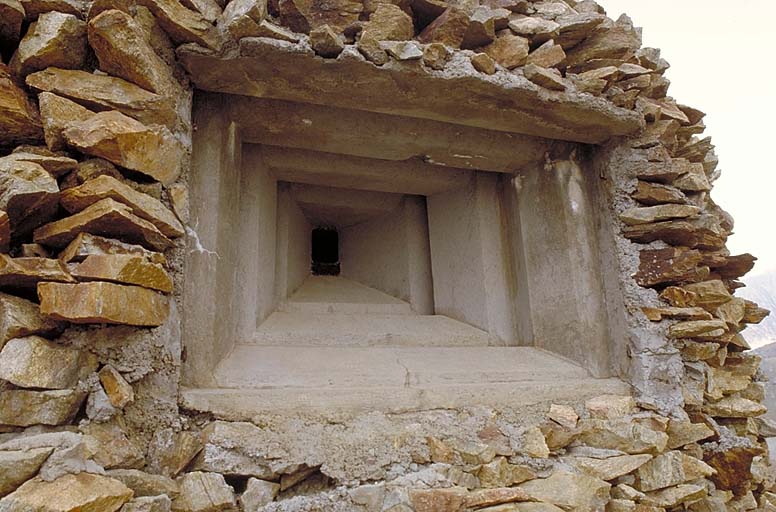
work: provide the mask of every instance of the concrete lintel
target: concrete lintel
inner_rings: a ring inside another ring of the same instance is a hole
[[[278,180],[299,183],[332,187],[427,196],[466,186],[469,182],[473,171],[430,164],[417,159],[402,161],[382,160],[305,150],[265,146],[261,150],[264,161]]]
[[[197,46],[185,45],[178,50],[179,58],[198,88],[210,91],[343,107],[429,119],[463,125],[567,141],[600,144],[613,137],[634,133],[644,124],[639,113],[617,107],[605,99],[582,93],[551,91],[537,86],[518,74],[502,70],[491,76],[476,73],[464,55],[456,55],[444,71],[435,71],[425,68],[418,62],[394,62],[378,67],[348,52],[351,58],[325,59],[316,56],[306,43],[293,44],[265,38],[243,38],[236,55],[218,56],[207,53]]]
[[[293,183],[290,188],[291,194],[312,225],[329,225],[343,228],[395,211],[400,205],[404,195],[381,192],[360,191]]]

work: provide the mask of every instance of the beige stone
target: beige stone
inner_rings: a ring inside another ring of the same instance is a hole
[[[486,464],[492,461],[496,457],[495,449],[491,446],[485,443],[457,439],[449,441],[450,446],[460,457],[465,464],[477,465],[478,464]]]
[[[280,485],[276,483],[249,477],[246,489],[240,496],[240,501],[245,511],[258,511],[262,507],[272,502],[278,494],[280,490]]]
[[[2,0],[0,3],[0,46],[5,47],[13,47],[20,41],[22,23],[25,17],[25,13],[23,5],[17,0]]]
[[[629,225],[648,224],[646,223],[658,222],[666,220],[686,218],[695,216],[700,213],[700,208],[694,206],[677,204],[664,204],[647,207],[638,207],[627,210],[620,215],[620,219],[625,223]]]
[[[451,56],[451,52],[443,43],[432,43],[425,46],[423,50],[423,57],[422,59],[424,64],[432,69],[439,70],[444,69]]]
[[[168,199],[174,213],[181,223],[188,223],[190,219],[189,189],[186,185],[179,183],[175,183],[167,188]]]
[[[703,497],[707,494],[707,489],[703,486],[688,484],[678,485],[678,486],[648,493],[642,501],[643,504],[659,507],[675,507],[687,503],[691,503]]]
[[[30,73],[52,67],[68,69],[78,69],[83,67],[87,55],[86,24],[73,15],[59,12],[47,12],[40,15],[37,20],[31,25],[13,57],[10,64],[11,68],[22,78]]]
[[[547,89],[559,91],[565,91],[567,87],[566,83],[557,70],[544,68],[536,65],[537,64],[527,64],[523,69],[525,77],[535,84]]]
[[[99,201],[109,198],[129,206],[133,214],[152,223],[165,235],[169,237],[181,237],[184,233],[184,228],[173,213],[158,200],[146,194],[139,192],[110,176],[104,175],[87,181],[79,186],[68,189],[62,193],[60,201],[62,206],[71,213],[79,212]]]
[[[86,394],[73,390],[34,391],[28,390],[8,390],[0,392],[0,425],[9,425],[23,427],[39,424],[48,425],[60,425],[70,422],[75,416],[86,396]]]
[[[565,52],[561,46],[555,44],[553,40],[549,40],[533,51],[528,55],[526,63],[529,64],[534,64],[546,68],[553,68],[562,64],[565,60],[566,56]]]
[[[145,462],[143,451],[134,442],[130,441],[125,432],[117,422],[112,421],[104,423],[97,423],[93,422],[80,427],[81,432],[96,440],[93,457],[94,461],[105,469],[118,468],[133,468],[142,467]]]
[[[538,500],[558,506],[565,509],[580,510],[595,510],[602,509],[609,498],[610,484],[597,478],[586,475],[567,473],[559,471],[552,474],[548,479],[538,479],[523,483],[519,487]]]
[[[652,455],[647,454],[639,455],[625,455],[599,459],[587,457],[574,457],[568,459],[570,464],[582,472],[599,479],[608,481],[630,473],[636,470],[652,459]]]
[[[48,92],[42,92],[38,97],[46,144],[52,151],[61,150],[66,148],[66,142],[61,133],[69,123],[89,119],[95,113],[72,101]]]
[[[3,145],[8,146],[26,143],[39,143],[42,139],[42,128],[37,110],[24,91],[15,83],[14,79],[5,64],[0,63],[0,130],[3,134]]]
[[[281,34],[283,29],[264,21],[267,15],[267,0],[233,0],[227,4],[218,22],[219,27],[227,32],[234,40],[238,40],[244,37],[273,37],[266,32]],[[273,27],[280,30],[272,30]]]
[[[173,243],[158,230],[154,225],[132,214],[130,208],[109,198],[106,198],[69,217],[45,225],[35,230],[34,237],[35,242],[54,247],[64,247],[75,239],[79,233],[83,232],[103,236],[115,236],[129,243],[137,243],[158,251],[162,251],[172,247]]]
[[[537,477],[533,470],[526,466],[510,464],[505,457],[496,457],[494,460],[486,464],[482,464],[476,474],[479,480],[479,487],[488,488],[495,488],[506,487],[532,479]]]
[[[162,265],[166,265],[166,258],[160,253],[148,250],[139,245],[128,244],[120,241],[89,234],[90,233],[79,233],[76,237],[59,255],[59,259],[64,263],[84,261],[88,256],[95,255],[104,255],[119,254],[141,256],[150,262]]]
[[[591,418],[602,419],[612,419],[621,417],[631,413],[635,410],[636,403],[633,397],[625,395],[603,395],[586,400],[585,407]]]
[[[461,47],[469,49],[484,46],[491,43],[495,39],[496,23],[497,14],[491,9],[486,6],[478,6],[470,16],[469,23],[465,32]]]
[[[132,387],[116,369],[110,365],[105,365],[100,370],[98,374],[102,385],[112,405],[117,408],[123,408],[130,403],[134,401],[134,392]]]
[[[171,499],[165,495],[159,495],[157,496],[151,496],[135,498],[123,505],[119,512],[171,512]]]
[[[283,27],[270,22],[264,19],[258,26],[256,37],[267,37],[284,41],[295,43],[299,41],[299,36],[295,33]]]
[[[233,489],[227,484],[221,474],[214,473],[192,472],[184,475],[180,480],[181,494],[173,503],[173,511],[200,512],[237,511],[237,507]]]
[[[196,433],[185,431],[175,432],[171,429],[163,429],[156,433],[148,449],[149,468],[153,471],[171,477],[175,477],[185,468],[203,447],[201,437]]]
[[[319,55],[329,58],[337,57],[344,49],[344,43],[339,34],[327,25],[322,25],[315,28],[310,31],[310,43],[315,52]]]
[[[704,404],[703,411],[711,416],[727,418],[742,418],[759,416],[767,412],[767,408],[760,403],[748,399],[733,396],[726,397],[716,402]]]
[[[27,76],[26,83],[35,90],[42,92],[49,92],[64,97],[96,111],[101,111],[114,109],[140,123],[151,125],[156,124],[173,127],[178,119],[174,100],[146,90],[124,79],[106,75],[89,73],[81,70],[69,70],[51,67]],[[50,124],[63,127],[60,132],[71,126],[86,122],[94,117],[86,114],[83,110],[79,110],[77,118],[67,121],[60,117]],[[75,109],[68,105],[67,113]],[[101,112],[101,118],[111,112]],[[61,107],[61,101],[57,106]]]
[[[33,244],[21,244],[21,256],[26,257],[51,258],[52,254],[46,248],[39,244],[31,243]]]
[[[75,169],[78,164],[77,160],[69,157],[59,155],[52,153],[46,154],[42,151],[32,152],[32,148],[25,146],[21,146],[5,158],[10,159],[38,164],[42,167],[54,177],[57,178]]]
[[[683,453],[682,456],[683,465],[686,481],[693,481],[699,479],[710,477],[716,473],[716,470],[698,458]]]
[[[480,50],[487,54],[502,66],[508,69],[513,69],[526,63],[529,52],[529,41],[525,38],[514,35],[501,33],[497,37],[494,42],[480,49]]]
[[[18,160],[11,156],[0,158],[0,208],[7,213],[10,221],[11,232],[13,237],[23,237],[36,227],[50,220],[56,213],[58,207],[59,191],[56,180],[40,165],[36,163]]]
[[[637,469],[637,488],[643,492],[651,491],[677,485],[683,483],[687,480],[684,470],[684,455],[678,451],[669,451],[656,457]]]
[[[40,479],[34,479],[27,482],[11,494],[0,500],[0,509],[9,512],[73,512],[86,511],[114,512],[120,509],[122,505],[132,497],[132,491],[118,481],[104,476],[87,473],[80,473],[76,475],[69,474],[62,476],[51,482],[46,482]]]
[[[712,311],[733,298],[724,283],[720,280],[712,280],[698,283],[689,284],[682,287],[685,291],[693,294],[692,298],[689,304],[695,306],[699,306]]]
[[[421,45],[415,41],[382,41],[380,45],[390,56],[399,61],[417,60],[422,58],[423,52]]]
[[[119,481],[134,491],[134,497],[154,496],[164,494],[169,496],[173,499],[180,495],[180,486],[179,482],[166,476],[150,473],[135,469],[112,469],[106,472],[106,475]]]
[[[230,475],[251,476],[266,480],[278,480],[278,467],[273,459],[279,459],[285,453],[278,447],[267,443],[262,429],[252,424],[243,422],[235,422],[213,421],[202,431],[204,447],[194,461],[191,467],[198,471],[207,471]]]
[[[430,436],[425,439],[429,449],[431,460],[434,462],[451,464],[455,462],[455,452],[449,444],[441,440],[431,436]]]
[[[336,0],[332,1],[314,0],[283,0],[278,3],[281,24],[297,32],[307,33],[311,30],[322,25],[328,25],[338,33],[342,33],[346,27],[357,20],[364,9],[364,3],[353,0]]]
[[[600,30],[594,32],[582,42],[567,52],[567,62],[573,72],[576,66],[583,65],[597,59],[619,59],[631,51],[638,49],[641,45],[641,36],[632,26],[619,22],[607,30]],[[596,21],[599,25],[602,20]]]
[[[680,190],[672,186],[655,183],[651,183],[639,180],[637,190],[631,195],[634,199],[645,205],[652,206],[669,203],[676,204],[683,204],[687,202],[685,194]]]
[[[42,465],[54,449],[45,447],[26,450],[0,451],[0,497],[7,495],[13,491],[25,482],[35,476]]]
[[[689,338],[705,336],[716,336],[720,330],[724,334],[727,330],[727,324],[722,320],[696,320],[692,321],[679,322],[669,327],[669,337],[676,339],[679,338]]]
[[[65,283],[76,282],[58,260],[33,257],[12,258],[4,254],[0,254],[0,287],[19,290],[28,291],[35,288],[39,282],[51,281]]]
[[[515,34],[542,42],[552,38],[553,33],[557,32],[560,27],[559,24],[553,21],[533,16],[527,16],[525,17],[517,18],[510,20],[508,26]]]
[[[522,489],[518,488],[513,488],[506,487],[502,488],[477,490],[466,495],[464,501],[464,506],[469,508],[480,509],[483,507],[489,507],[509,503],[533,501],[535,498]]]
[[[60,332],[64,327],[63,323],[43,317],[40,312],[38,305],[25,299],[12,295],[0,293],[0,348],[1,350],[7,341],[14,338],[36,335],[48,336]]]
[[[366,37],[363,36],[359,38],[356,45],[359,52],[369,61],[380,67],[389,61],[389,57],[387,53],[380,45],[379,41],[367,35]]]
[[[418,35],[417,39],[422,43],[441,43],[453,49],[460,48],[464,40],[469,23],[469,16],[463,11],[454,7],[449,7],[433,21]]]
[[[365,35],[373,38],[378,41],[392,40],[397,41],[409,40],[413,38],[414,32],[413,19],[398,6],[388,3],[381,3],[374,12],[370,15],[369,20],[364,26],[362,33],[362,37]]]
[[[98,363],[96,357],[88,352],[62,346],[36,336],[10,339],[0,353],[0,378],[12,383],[20,387],[50,389],[63,389],[75,387],[79,381],[95,371]]]
[[[415,512],[432,512],[444,510],[449,511],[461,511],[464,507],[464,501],[467,493],[466,489],[458,487],[443,489],[411,489],[409,492],[409,498]]]
[[[618,418],[608,420],[590,419],[581,419],[577,428],[581,431],[577,439],[592,447],[619,450],[631,454],[649,453],[654,454],[664,451],[668,441],[668,435],[664,432],[653,429],[640,423],[633,422],[630,418]]]
[[[140,4],[148,8],[154,15],[161,26],[174,42],[179,44],[193,42],[208,48],[217,49],[221,47],[221,40],[215,28],[202,14],[186,8],[179,2],[172,0],[140,0]]]
[[[129,81],[149,91],[162,95],[175,95],[179,88],[172,73],[172,68],[159,57],[150,44],[142,28],[129,14],[116,10],[108,10],[91,19],[88,25],[88,35],[89,43],[98,59],[101,70],[112,75]]]
[[[145,288],[134,286],[127,286],[104,282],[91,282],[76,284],[42,283],[38,286],[38,294],[41,301],[41,312],[56,319],[69,321],[75,323],[100,323],[123,324],[139,326],[160,326],[166,319],[169,312],[169,299],[161,294]],[[132,304],[133,308],[127,308],[127,304]]]

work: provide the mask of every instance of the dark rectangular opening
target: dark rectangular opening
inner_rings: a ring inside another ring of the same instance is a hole
[[[312,229],[312,264],[311,268],[313,275],[329,275],[336,276],[340,274],[339,243],[339,236],[337,230],[332,228],[322,227]]]

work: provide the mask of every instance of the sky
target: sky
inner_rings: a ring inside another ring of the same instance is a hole
[[[711,136],[721,163],[722,177],[715,183],[712,198],[735,218],[735,232],[727,244],[733,254],[748,252],[760,258],[750,276],[776,271],[776,162],[771,152],[776,146],[776,70],[772,59],[773,21],[776,17],[776,0],[739,0],[735,3],[719,0],[598,0],[612,19],[626,12],[643,31],[644,46],[661,48],[663,57],[672,65],[665,75],[672,81],[669,93],[678,101],[706,112],[706,134]]]

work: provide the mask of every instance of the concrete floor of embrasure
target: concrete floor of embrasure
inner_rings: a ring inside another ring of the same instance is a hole
[[[248,418],[266,411],[356,411],[376,409],[397,412],[435,408],[450,408],[476,404],[513,407],[552,401],[573,400],[594,394],[627,392],[627,386],[617,379],[594,379],[581,367],[549,352],[531,347],[506,347],[482,330],[442,315],[419,315],[413,312],[408,303],[364,285],[338,277],[312,277],[261,325],[253,339],[238,344],[214,371],[218,389],[193,389],[184,391],[183,404],[195,410],[206,410],[231,418]]]

